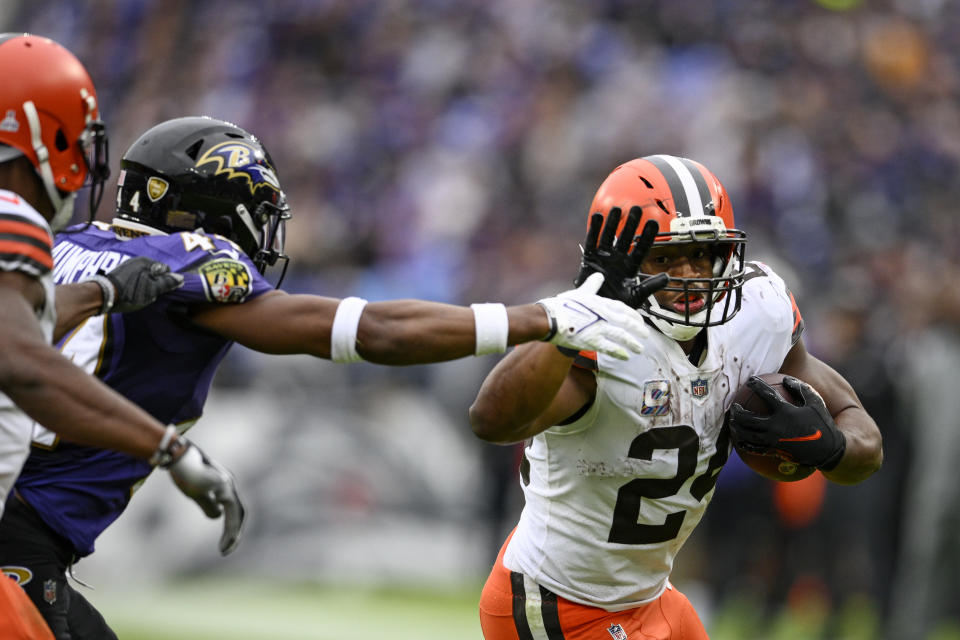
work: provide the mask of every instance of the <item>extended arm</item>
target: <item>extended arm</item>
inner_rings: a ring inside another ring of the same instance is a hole
[[[853,389],[846,379],[831,367],[808,352],[801,340],[790,350],[781,368],[781,372],[795,377],[809,384],[820,393],[828,411],[843,434],[846,443],[843,455],[836,467],[829,471],[824,471],[824,475],[832,481],[843,484],[853,484],[864,480],[880,468],[883,457],[881,435],[875,422],[866,411]]]
[[[413,364],[444,361],[472,355],[475,347],[475,332],[472,310],[467,307],[417,300],[370,302],[363,310],[357,333],[357,350],[367,361],[390,365]],[[312,295],[292,295],[276,290],[243,304],[211,306],[195,312],[191,319],[197,324],[258,351],[275,354],[303,353],[329,359],[331,327],[340,300]],[[507,308],[510,344],[543,338],[549,332],[550,324],[542,308],[533,304]]]
[[[380,364],[399,365],[445,361],[472,355],[476,352],[477,334],[474,311],[468,307],[418,300],[396,300],[366,303],[359,317],[355,341],[357,352],[366,360]],[[637,353],[643,348],[636,338],[646,332],[642,317],[623,303],[593,295],[603,278],[599,274],[580,288],[540,302],[506,308],[505,346],[550,338],[552,343],[576,349],[602,350],[616,357],[627,358],[627,348]],[[304,353],[324,358],[331,358],[331,333],[340,300],[310,295],[290,295],[280,291],[273,291],[241,304],[211,306],[195,309],[190,317],[196,324],[258,351],[276,354]]]
[[[498,444],[510,444],[533,436],[571,416],[594,398],[597,384],[592,373],[572,367],[573,359],[564,355],[551,344],[527,344],[516,348],[498,363],[485,380],[469,412],[471,425],[476,435],[483,440]]]

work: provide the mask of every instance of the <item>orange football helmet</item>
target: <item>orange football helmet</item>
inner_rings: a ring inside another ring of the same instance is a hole
[[[744,277],[744,252],[747,234],[735,228],[733,209],[725,189],[717,177],[703,165],[690,159],[667,155],[654,155],[632,160],[615,168],[599,187],[590,208],[590,212],[601,212],[605,217],[614,206],[625,212],[634,206],[640,206],[643,212],[637,229],[642,229],[648,220],[655,220],[660,228],[653,245],[701,243],[712,245],[714,259],[713,278],[672,278],[664,291],[705,293],[707,305],[695,313],[678,313],[660,306],[654,295],[649,296],[639,309],[666,335],[681,341],[692,339],[702,328],[726,323],[740,310]],[[619,224],[621,229],[627,220],[625,215]]]
[[[109,175],[105,126],[99,117],[96,89],[86,69],[72,53],[53,40],[29,34],[6,33],[0,36],[0,137],[0,162],[22,155],[31,160],[56,211],[51,225],[55,230],[68,222],[72,214],[75,192],[87,184],[91,187],[91,219],[102,196],[104,184]]]

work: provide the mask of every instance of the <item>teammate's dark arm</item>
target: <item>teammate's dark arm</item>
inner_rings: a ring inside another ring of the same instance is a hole
[[[100,313],[103,303],[103,291],[97,283],[89,281],[79,283],[56,286],[55,301],[57,319],[53,335],[53,342],[58,342],[64,335],[87,319]]]
[[[819,392],[827,409],[846,439],[846,447],[843,455],[836,467],[823,473],[829,480],[842,484],[853,484],[864,480],[880,468],[883,457],[881,434],[877,425],[867,412],[849,382],[830,366],[810,354],[800,339],[786,356],[780,371],[806,382]]]
[[[564,420],[575,413],[595,397],[596,381],[592,372],[572,367],[573,358],[566,356],[551,344],[525,344],[515,349],[499,362],[485,379],[469,412],[471,426],[477,437],[488,442],[499,444],[509,444],[525,440]]]
[[[418,300],[395,300],[369,303],[363,309],[357,333],[357,351],[369,362],[391,365],[417,364],[451,360],[474,354],[476,337],[473,311],[468,307]],[[321,296],[287,294],[281,291],[272,291],[243,304],[208,306],[194,310],[190,318],[197,324],[257,351],[274,354],[304,353],[329,359],[331,328],[340,300]],[[552,327],[542,307],[534,304],[507,307],[509,323],[508,345],[543,339]]]
[[[16,272],[2,272],[0,276],[0,324],[4,329],[0,334],[0,389],[34,420],[74,442],[117,450],[149,460],[162,438],[165,428],[141,409],[74,365],[44,339],[33,311],[43,303],[44,293],[42,286],[34,279]]]
[[[29,417],[68,440],[81,444],[112,449],[144,459],[168,469],[172,480],[183,493],[199,504],[208,517],[215,518],[223,514],[223,531],[219,545],[222,554],[230,553],[238,544],[244,520],[244,511],[231,475],[185,439],[179,437],[140,408],[73,364],[47,342],[34,313],[44,302],[45,291],[38,280],[17,272],[0,272],[0,380],[0,389]]]

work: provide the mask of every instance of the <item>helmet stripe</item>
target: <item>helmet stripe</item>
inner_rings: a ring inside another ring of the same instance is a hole
[[[678,217],[703,216],[705,203],[701,195],[704,191],[708,192],[705,181],[699,171],[692,170],[678,157],[667,155],[657,155],[646,158],[659,170],[666,180],[673,198]]]
[[[702,172],[695,162],[687,158],[679,158],[682,163],[686,166],[693,178],[699,193],[702,206],[700,210],[706,214],[705,207],[714,201],[710,193],[709,187],[707,181],[704,177]],[[712,203],[716,206],[719,206],[719,203]]]
[[[679,217],[689,217],[689,207],[685,191],[675,169],[668,161],[669,156],[663,155],[656,155],[645,158],[657,168],[665,179],[674,201],[674,207]]]

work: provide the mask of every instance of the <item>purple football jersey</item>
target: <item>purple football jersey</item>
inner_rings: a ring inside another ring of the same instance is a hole
[[[196,305],[244,303],[274,288],[257,270],[245,253],[227,239],[198,232],[124,237],[107,224],[95,223],[88,227],[78,225],[58,234],[54,248],[55,280],[58,284],[76,283],[95,273],[109,271],[130,257],[145,256],[165,263],[185,277],[182,287],[161,297],[157,302],[137,312],[95,316],[68,333],[59,343],[60,349],[77,364],[147,411],[162,423],[189,426],[201,416],[214,373],[233,342],[190,323],[186,311]],[[96,537],[121,514],[135,487],[153,468],[145,461],[124,454],[65,442],[36,425],[32,450],[15,488],[51,528],[71,542],[79,556],[92,554]]]

